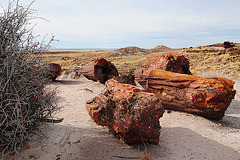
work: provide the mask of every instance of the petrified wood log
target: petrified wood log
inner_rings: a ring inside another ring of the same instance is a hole
[[[172,52],[167,52],[167,53],[151,56],[141,62],[135,71],[135,75],[136,81],[144,87],[146,84],[145,77],[147,77],[151,71],[151,70],[158,69],[179,73],[192,75],[189,69],[189,62],[187,58],[186,58],[182,55]]]
[[[146,90],[155,94],[161,101],[165,109],[169,109],[187,112],[199,115],[215,120],[220,120],[224,115],[225,111],[231,102],[235,95],[236,91],[233,89],[234,81],[223,78],[213,77],[201,77],[190,75],[176,73],[160,70],[152,70],[147,78],[146,77],[147,83]]]
[[[58,76],[60,75],[62,70],[60,65],[55,63],[50,63],[47,68],[48,68],[48,73],[49,71],[48,76],[48,78],[54,81],[55,81]]]
[[[84,66],[81,72],[85,77],[91,80],[98,81],[104,84],[107,80],[114,77],[115,75],[117,78],[118,74],[118,71],[114,65],[109,61],[101,57],[99,58],[98,58],[93,62],[88,64]]]
[[[139,89],[132,85],[128,84],[123,84],[113,79],[109,79],[105,84],[105,87],[99,95],[90,100],[86,102],[86,108],[89,114],[96,123],[103,126],[108,126],[114,130],[125,143],[130,144],[138,142],[151,142],[156,144],[160,143],[159,142],[160,129],[159,118],[163,116],[164,110],[161,103],[157,97],[152,93],[145,92],[145,90]]]

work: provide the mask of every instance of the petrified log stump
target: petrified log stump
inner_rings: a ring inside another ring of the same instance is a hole
[[[123,139],[125,143],[130,144],[138,142],[151,142],[156,144],[160,143],[159,142],[160,129],[159,118],[163,116],[164,110],[161,103],[157,97],[152,93],[145,92],[144,90],[136,88],[135,86],[127,84],[123,84],[113,79],[111,79],[106,82],[105,87],[99,95],[90,100],[86,102],[86,108],[89,114],[92,118],[98,125],[107,126],[111,128]]]
[[[236,91],[233,89],[234,81],[223,78],[214,77],[210,78],[206,77],[201,77],[190,75],[176,73],[160,70],[152,70],[147,78],[146,77],[147,83],[146,90],[155,94],[161,101],[165,109],[169,109],[191,113],[199,115],[215,120],[220,120],[224,115],[225,111],[231,102],[235,95]]]
[[[105,60],[104,58],[100,57],[101,58],[97,58],[95,61],[84,66],[81,72],[85,77],[91,80],[98,81],[104,84],[107,80],[114,77],[115,75],[117,78],[118,74],[118,71],[114,65],[109,61]]]
[[[167,52],[167,53],[155,55],[147,58],[141,62],[135,71],[135,75],[136,81],[144,87],[146,84],[145,77],[147,77],[151,71],[151,70],[158,69],[184,74],[188,74],[191,75],[191,73],[189,69],[189,62],[187,58],[186,58],[182,55],[172,52]]]
[[[48,78],[54,81],[55,81],[58,76],[60,75],[62,70],[60,65],[55,63],[50,63],[48,66],[48,72],[49,70],[48,77]]]

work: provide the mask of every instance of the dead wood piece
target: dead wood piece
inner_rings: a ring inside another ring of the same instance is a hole
[[[113,79],[111,79],[106,82],[105,87],[99,95],[90,100],[86,102],[86,108],[89,114],[92,118],[98,125],[107,126],[113,129],[125,143],[130,144],[138,142],[151,142],[156,144],[160,143],[159,142],[160,129],[159,118],[163,116],[164,110],[161,103],[157,97],[152,93],[145,92],[145,90],[139,89],[132,85],[127,84],[123,84]]]
[[[154,55],[149,57],[141,62],[135,71],[135,75],[136,81],[140,84],[145,88],[146,84],[145,77],[147,77],[151,71],[151,70],[158,69],[174,72],[176,73],[187,74],[191,75],[191,73],[189,69],[189,62],[187,58],[186,58],[182,55],[172,52],[166,52],[168,53]]]
[[[81,72],[85,77],[91,80],[98,81],[103,84],[109,79],[114,77],[115,75],[117,78],[118,74],[118,71],[114,65],[109,61],[105,60],[104,58],[100,57],[101,58],[97,58],[95,61],[84,66]]]
[[[233,89],[234,81],[228,79],[215,77],[201,77],[176,73],[160,70],[152,70],[149,75],[149,76],[144,79],[147,81],[146,90],[150,92],[155,93],[157,97],[161,100],[163,105],[165,109],[169,109],[187,112],[199,115],[215,120],[220,120],[224,116],[224,112],[230,104],[235,95],[236,91]]]
[[[51,118],[53,119],[49,119],[46,118],[41,120],[43,122],[57,123],[61,123],[64,119],[65,118],[56,119],[58,118],[55,119]]]

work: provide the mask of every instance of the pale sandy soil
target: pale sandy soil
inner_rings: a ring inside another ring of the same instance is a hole
[[[219,123],[197,116],[185,113],[177,112],[173,111],[170,113],[165,112],[160,121],[162,127],[160,137],[160,141],[158,145],[150,144],[143,144],[127,145],[110,133],[108,129],[97,125],[89,116],[85,108],[85,101],[90,99],[98,94],[104,86],[97,82],[93,82],[83,77],[77,80],[61,80],[52,84],[51,87],[58,87],[58,94],[60,98],[59,106],[63,107],[56,116],[60,118],[64,118],[63,122],[56,124],[46,123],[39,136],[33,136],[25,145],[25,150],[15,157],[15,160],[27,159],[50,160],[123,160],[141,159],[145,150],[150,153],[153,160],[186,160],[192,159],[199,160],[205,159],[216,160],[240,160],[240,97],[236,96],[229,107],[224,117]],[[234,87],[240,92],[240,82],[237,82]]]

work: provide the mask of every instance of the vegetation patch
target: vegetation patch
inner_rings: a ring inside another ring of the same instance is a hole
[[[57,99],[55,95],[55,91],[49,90],[46,85],[49,83],[48,76],[48,66],[42,55],[47,46],[42,43],[38,43],[32,33],[32,29],[29,29],[28,22],[34,12],[29,8],[30,6],[25,7],[18,4],[18,1],[12,1],[9,6],[0,17],[0,153],[2,157],[6,157],[18,151],[18,147],[23,146],[24,140],[29,138],[30,133],[33,133],[44,120],[52,116],[57,107],[56,106]]]

